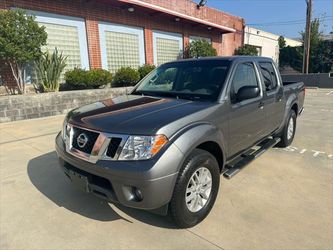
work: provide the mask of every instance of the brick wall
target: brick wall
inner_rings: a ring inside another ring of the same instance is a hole
[[[107,89],[95,90],[86,90],[62,92],[27,95],[0,96],[0,123],[19,120],[36,118],[64,114],[74,108],[87,104],[115,97],[126,93],[126,88],[105,88]],[[131,89],[129,87],[127,91]]]
[[[220,30],[214,29],[208,30],[206,25],[195,24],[184,21],[176,22],[172,16],[150,11],[144,8],[136,7],[133,13],[128,12],[127,8],[120,5],[119,1],[111,0],[55,0],[0,0],[0,9],[16,7],[59,14],[84,18],[86,22],[87,40],[88,44],[89,62],[91,68],[101,68],[101,52],[99,44],[99,39],[98,22],[103,21],[140,27],[144,27],[145,43],[146,62],[152,64],[153,62],[153,53],[152,30],[160,30],[170,32],[174,32],[183,34],[185,47],[187,43],[190,35],[209,37],[212,39],[212,43],[219,55],[232,55],[235,49],[242,45],[243,41],[243,31],[244,21],[241,17],[236,17],[214,9],[206,7],[201,8],[198,10],[194,2],[187,0],[141,0],[149,3],[157,5],[179,12],[221,25],[236,29],[236,33],[232,34],[222,34]]]

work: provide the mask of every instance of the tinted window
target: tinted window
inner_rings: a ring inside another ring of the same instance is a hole
[[[276,89],[277,85],[277,77],[274,69],[272,63],[268,62],[261,62],[260,64],[259,62],[261,72],[263,76],[264,83],[266,88],[266,91],[268,91]]]
[[[199,61],[185,61],[165,64],[159,67],[148,76],[142,80],[134,93],[141,94],[165,96],[190,99],[202,100],[216,100],[223,86],[229,69],[230,61],[224,60],[203,61],[197,60]]]
[[[245,86],[257,86],[259,87],[258,81],[254,66],[252,63],[242,63],[237,66],[232,82],[231,89],[231,95],[232,99],[234,99],[238,92],[240,88],[244,87]]]
[[[177,72],[177,68],[169,68],[164,71],[160,72],[159,74],[155,74],[154,77],[151,78],[150,83],[150,91],[169,91],[173,89],[174,84],[176,77]]]

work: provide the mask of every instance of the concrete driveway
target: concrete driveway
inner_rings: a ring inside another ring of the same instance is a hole
[[[305,111],[298,121],[298,129],[293,146],[286,149],[271,149],[229,181],[221,177],[220,193],[212,211],[205,221],[193,228],[185,230],[176,229],[169,218],[155,215],[145,212],[109,204],[89,194],[82,193],[74,188],[57,166],[57,157],[54,151],[54,137],[61,128],[63,116],[42,119],[0,124],[0,179],[1,183],[0,218],[0,249],[192,249],[313,249],[333,249],[333,92],[329,90],[307,90]]]

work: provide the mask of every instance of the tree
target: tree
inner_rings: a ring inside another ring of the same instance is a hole
[[[216,49],[212,47],[212,46],[208,41],[201,39],[203,40],[199,40],[193,41],[189,44],[188,45],[185,52],[186,56],[184,57],[195,58],[201,57],[216,56],[217,54]]]
[[[244,45],[235,50],[235,55],[245,55],[258,56],[258,52],[256,47],[248,44],[244,44]]]
[[[309,73],[326,73],[332,71],[333,63],[333,56],[332,58],[333,50],[333,41],[324,41],[322,38],[323,34],[320,30],[320,19],[315,19],[311,22],[310,45],[310,58]],[[297,71],[301,71],[302,67],[303,50],[304,46],[305,34],[302,30],[300,33],[302,37],[303,45],[298,47],[292,47],[288,46],[280,49],[280,56],[279,60],[281,68],[288,66],[290,66]]]
[[[0,61],[9,66],[16,81],[17,89],[19,94],[25,93],[25,83],[23,77],[23,69],[26,64],[33,61],[41,56],[41,46],[46,45],[47,34],[44,29],[44,27],[39,27],[34,16],[28,15],[22,10],[0,10]]]
[[[320,41],[316,49],[314,49],[313,53],[313,57],[312,57],[310,62],[311,69],[313,73],[319,73],[317,72],[324,73],[328,73],[332,71],[333,69],[333,41],[331,40],[322,40],[324,41]]]
[[[301,72],[302,68],[303,50],[303,46],[295,47],[288,46],[281,49],[280,48],[279,61],[279,66],[282,68],[290,66],[291,67],[299,72]]]
[[[322,40],[323,33],[320,30],[320,20],[317,18],[312,21],[311,20],[311,25],[310,42],[310,48],[314,48],[313,49],[317,48],[317,47]],[[302,31],[300,32],[303,44],[304,46],[305,38],[305,33],[306,32]],[[311,50],[312,52],[312,49]]]
[[[286,42],[284,37],[282,36],[281,35],[278,39],[279,48],[281,49],[285,47],[286,47]]]
[[[322,66],[330,62],[326,61],[320,61],[323,60],[329,60],[329,56],[330,55],[326,56],[324,51],[328,49],[330,45],[325,43],[322,38],[323,34],[324,33],[320,31],[320,20],[317,18],[311,22],[310,44],[310,55],[309,72],[313,73],[322,72],[329,72],[327,71],[323,71],[326,67]],[[303,31],[301,32],[300,32],[302,39],[303,44],[304,46],[305,36],[305,32]]]

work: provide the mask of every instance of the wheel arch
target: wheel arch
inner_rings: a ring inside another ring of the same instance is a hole
[[[217,143],[213,141],[206,141],[197,146],[196,148],[204,150],[212,154],[216,159],[219,165],[220,172],[222,171],[224,166],[224,162],[223,153],[221,148],[218,143]]]
[[[298,105],[297,98],[295,94],[291,94],[287,100],[286,103],[283,119],[278,130],[277,130],[276,134],[279,134],[281,132],[285,125],[287,121],[290,110],[294,110],[296,114],[297,117],[298,113]]]
[[[291,110],[294,110],[296,114],[297,117],[298,115],[298,105],[296,102],[292,104],[294,105],[291,106]]]
[[[222,171],[224,167],[225,163],[226,155],[226,151],[225,138],[221,131],[212,124],[206,123],[191,128],[186,131],[179,136],[174,142],[175,144],[184,155],[184,162],[192,151],[197,148],[200,149],[205,150],[213,155],[216,159],[219,165],[220,171]]]

